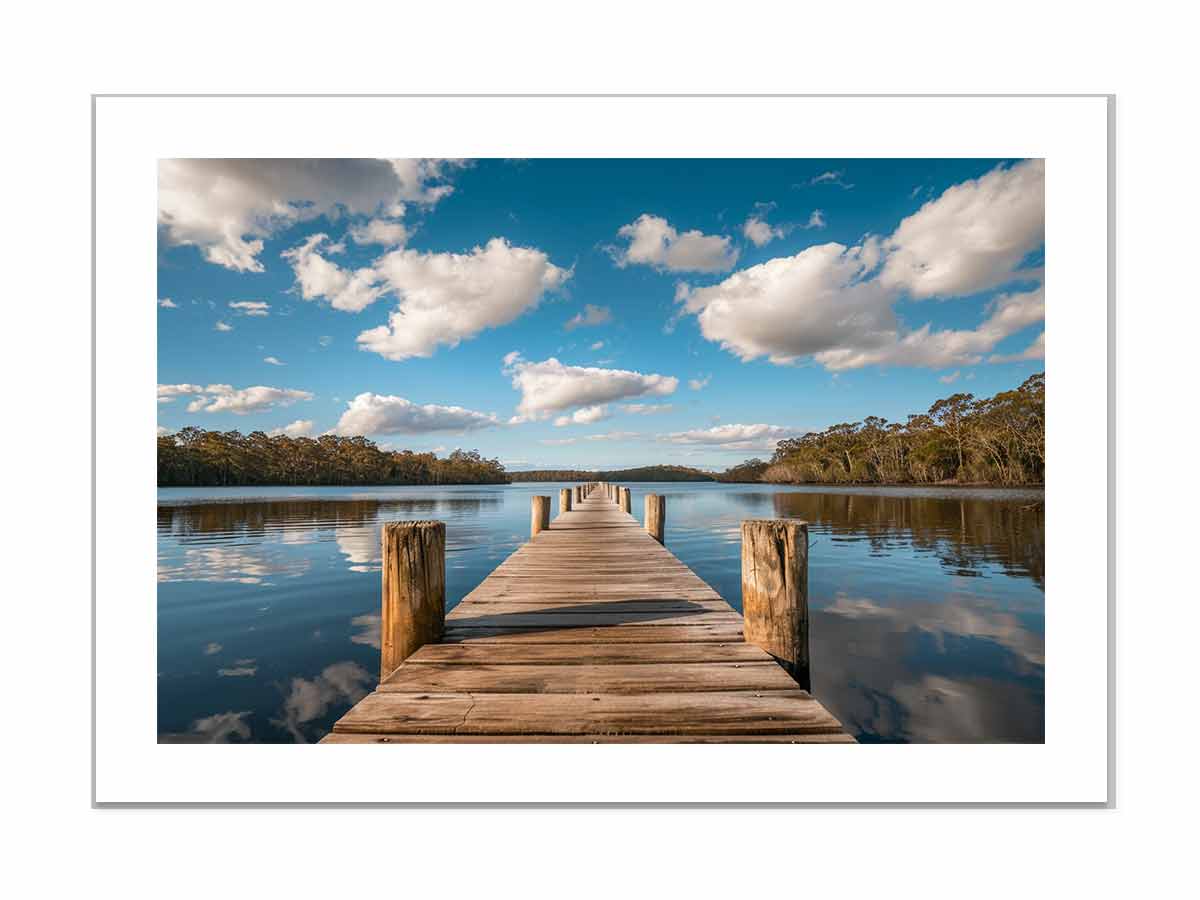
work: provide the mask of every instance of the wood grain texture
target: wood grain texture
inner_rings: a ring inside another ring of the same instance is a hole
[[[663,744],[670,743],[703,744],[756,743],[819,744],[856,744],[855,739],[846,733],[774,734],[674,735],[670,734],[569,735],[565,734],[541,735],[518,734],[506,735],[347,733],[332,732],[320,740],[321,744],[410,744],[431,743],[496,744],[526,743],[531,744]]]
[[[445,610],[445,523],[433,521],[387,522],[382,531],[381,678],[385,678],[410,655],[423,645],[440,639],[444,630]]]
[[[781,663],[803,688],[810,687],[808,643],[809,615],[808,611],[807,570],[808,538],[807,523],[795,520],[750,520],[742,522],[742,596],[746,639],[767,651]]]
[[[550,504],[551,498],[547,496],[536,496],[531,497],[531,538],[548,528],[550,523]]]
[[[579,694],[423,692],[415,693],[376,691],[364,698],[335,725],[334,732],[361,732],[447,734],[704,734],[839,733],[842,726],[804,690],[762,692],[715,692],[620,694],[589,693]]]
[[[756,616],[774,628],[748,641],[749,625],[708,585],[664,547],[665,503],[660,495],[647,495],[645,527],[629,514],[630,489],[607,483],[590,483],[559,491],[559,515],[550,522],[550,496],[531,500],[531,537],[445,616],[437,640],[424,642],[384,676],[379,687],[343,716],[322,743],[715,743],[854,743],[835,718],[779,663],[799,656],[794,634],[802,606],[795,601],[807,565],[794,526],[755,531],[749,543]]]
[[[780,666],[768,659],[762,662],[727,662],[669,663],[655,662],[620,664],[541,664],[471,665],[431,663],[400,667],[380,685],[379,690],[407,692],[532,693],[606,693],[641,694],[662,692],[787,690],[795,688],[795,683]]]
[[[644,499],[644,523],[646,532],[659,544],[665,544],[665,528],[666,510],[665,497],[658,494],[647,494]]]

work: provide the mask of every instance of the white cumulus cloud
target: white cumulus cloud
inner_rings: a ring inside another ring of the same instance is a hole
[[[223,332],[228,332],[233,330],[234,327],[223,321],[217,321],[214,327],[216,331]]]
[[[597,326],[611,322],[612,318],[610,308],[598,306],[591,304],[585,304],[584,310],[565,323],[564,330],[571,331],[580,327]]]
[[[607,419],[611,416],[606,405],[600,404],[579,409],[571,414],[558,417],[554,422],[555,426],[561,427],[576,424],[592,424]]]
[[[291,437],[296,437],[307,436],[312,433],[314,426],[313,420],[308,420],[298,419],[287,425],[280,428],[272,429],[266,433],[270,436],[278,436],[285,435]]]
[[[798,432],[794,429],[768,424],[729,424],[715,426],[708,429],[697,429],[660,435],[658,441],[686,445],[701,445],[724,450],[773,450],[777,442],[786,438],[795,436]]]
[[[302,298],[306,300],[327,299],[334,309],[350,312],[360,312],[386,293],[386,288],[379,284],[379,276],[373,268],[365,267],[355,270],[344,268],[326,258],[320,251],[323,245],[332,248],[327,234],[317,233],[307,238],[303,243],[283,252],[281,256],[291,264]]]
[[[270,306],[269,303],[262,301],[235,301],[228,304],[229,308],[242,315],[260,317],[269,315]]]
[[[784,237],[785,233],[782,228],[770,225],[762,215],[754,214],[747,218],[742,226],[743,236],[758,247],[764,246],[775,239]]]
[[[556,413],[576,407],[592,407],[623,399],[645,396],[664,396],[673,393],[678,386],[678,379],[670,376],[596,367],[569,366],[552,357],[540,362],[526,361],[515,351],[504,358],[504,372],[512,378],[512,386],[522,394],[517,409],[517,421],[545,419]]]
[[[887,259],[879,278],[884,287],[904,289],[916,300],[936,296],[962,296],[993,288],[1009,281],[1024,259],[1043,244],[1045,225],[1045,160],[1035,159],[995,169],[981,177],[951,187],[902,221],[885,243]]]
[[[633,222],[620,228],[617,235],[628,240],[626,247],[612,249],[613,258],[620,267],[636,264],[642,264],[669,271],[716,272],[729,270],[736,264],[738,252],[728,237],[716,235],[705,235],[697,229],[680,233],[664,218],[643,213]]]
[[[348,405],[334,429],[334,433],[345,436],[383,434],[419,434],[443,431],[466,431],[489,427],[498,424],[496,416],[459,407],[433,404],[416,404],[403,397],[365,392],[356,396]]]
[[[262,411],[276,407],[286,407],[300,401],[313,399],[313,394],[306,391],[265,386],[255,386],[237,389],[227,384],[210,384],[206,386],[191,384],[161,385],[157,386],[159,402],[170,402],[179,396],[195,395],[187,408],[187,412],[229,412],[241,415]]]
[[[979,327],[969,330],[933,330],[929,324],[886,343],[860,348],[843,347],[814,354],[816,360],[830,370],[837,371],[858,368],[868,365],[886,365],[937,368],[976,364],[1002,340],[1044,319],[1045,307],[1043,288],[1031,292],[1003,295],[990,304],[991,314]]]
[[[277,366],[282,366],[287,365],[277,358],[273,356],[266,356],[263,361],[266,363]]]
[[[404,245],[410,236],[409,230],[402,222],[390,219],[373,218],[364,224],[352,227],[349,231],[350,236],[357,244],[377,244],[389,247],[395,247]]]
[[[1043,331],[1025,350],[1015,354],[1001,355],[994,355],[988,358],[988,363],[998,363],[1045,359],[1045,335]]]
[[[558,289],[571,277],[571,271],[552,264],[546,254],[538,249],[511,246],[504,238],[493,238],[483,247],[476,247],[468,253],[422,253],[411,250],[395,250],[376,261],[375,272],[401,300],[386,325],[362,332],[357,339],[361,347],[393,360],[431,356],[439,345],[452,347],[486,329],[507,324],[538,304],[544,293]]]
[[[169,298],[162,298],[158,300],[158,305],[163,308],[173,309],[177,309],[179,305]]]
[[[875,364],[944,368],[976,364],[1002,340],[1044,319],[1044,289],[998,296],[986,309],[988,316],[976,329],[936,330],[928,323],[916,329],[900,322],[894,307],[905,297],[918,300],[934,296],[967,296],[1012,282],[1041,280],[1041,271],[1020,268],[1044,240],[1044,165],[1038,159],[999,167],[983,176],[954,186],[904,220],[888,238],[868,236],[855,247],[830,242],[738,271],[717,284],[698,288],[677,284],[676,295],[682,313],[696,315],[703,336],[746,361],[765,356],[774,364],[789,364],[808,355],[833,372]],[[1025,353],[1038,353],[1036,344]]]
[[[746,360],[766,355],[774,363],[788,363],[804,355],[849,345],[877,345],[893,338],[897,327],[889,292],[867,277],[879,260],[878,242],[869,241],[852,249],[836,243],[812,246],[791,257],[780,257],[735,273],[718,284],[684,292],[685,311],[696,314],[704,337]]]
[[[433,205],[453,191],[449,178],[463,163],[457,160],[383,159],[160,159],[158,175],[158,221],[168,244],[196,246],[209,262],[238,271],[263,272],[260,255],[265,239],[294,224],[328,214],[396,216],[405,201]]]

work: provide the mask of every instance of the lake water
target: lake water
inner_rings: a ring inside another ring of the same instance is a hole
[[[1042,491],[900,488],[807,488],[706,484],[631,485],[634,515],[641,519],[645,492],[667,495],[666,546],[740,610],[740,520],[792,516],[809,521],[812,691],[861,742],[1040,742],[1044,740],[1044,508]],[[518,484],[509,486],[159,489],[158,496],[158,725],[160,741],[314,742],[352,705],[374,687],[379,667],[380,536],[382,522],[434,518],[447,522],[447,608],[451,608],[527,538],[531,494],[557,494],[558,485]]]

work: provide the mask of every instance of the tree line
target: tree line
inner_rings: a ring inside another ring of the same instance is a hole
[[[926,413],[909,415],[903,424],[872,416],[858,422],[836,424],[822,431],[779,442],[770,460],[752,459],[717,476],[723,481],[756,481],[774,483],[981,483],[1001,485],[1043,484],[1045,468],[1045,372],[1033,375],[1015,389],[977,400],[971,393],[957,393],[935,402]]]
[[[646,482],[733,482],[866,484],[897,483],[927,484],[951,482],[1016,485],[1043,484],[1045,465],[1045,374],[1038,372],[1015,389],[978,399],[969,393],[957,393],[935,402],[926,413],[911,414],[903,424],[874,416],[779,442],[770,460],[752,459],[716,474],[685,466],[657,465],[612,471],[542,470],[508,473],[499,460],[484,458],[477,450],[455,450],[443,459],[432,453],[382,450],[368,438],[325,435],[316,438],[210,431],[192,427],[158,438],[158,485],[165,486],[280,485],[354,485],[377,484],[419,485],[605,481]]]
[[[211,431],[189,426],[174,434],[157,437],[158,486],[327,485],[376,485],[505,484],[510,480],[500,461],[483,457],[477,450],[455,450],[443,459],[432,453],[382,450],[369,438],[325,435],[316,438],[267,435],[260,430],[244,435],[237,431]]]
[[[549,470],[534,470],[509,473],[513,482],[589,482],[594,481],[623,482],[685,482],[714,481],[714,474],[685,466],[667,465],[657,465],[610,471],[569,470],[565,469]]]

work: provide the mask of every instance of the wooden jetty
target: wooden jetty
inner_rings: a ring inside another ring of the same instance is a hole
[[[808,692],[807,613],[807,525],[790,520],[743,522],[743,617],[664,546],[665,499],[647,495],[645,530],[629,512],[629,489],[599,482],[559,492],[559,515],[550,521],[550,497],[533,498],[530,538],[448,614],[444,615],[444,523],[391,523],[385,527],[381,684],[343,716],[321,743],[430,743],[854,742],[835,718]]]

